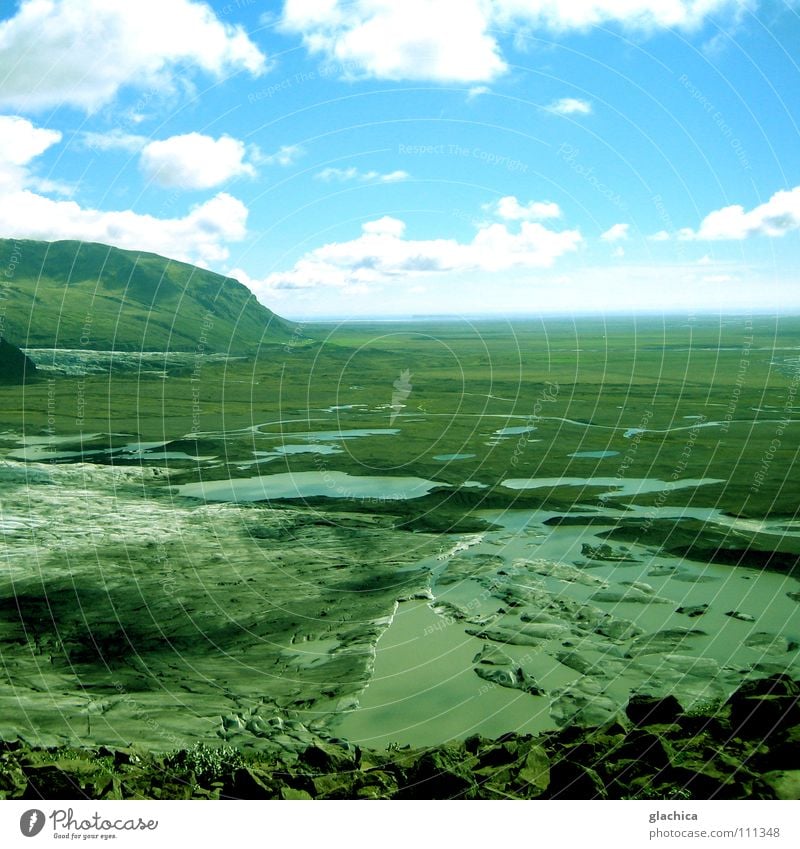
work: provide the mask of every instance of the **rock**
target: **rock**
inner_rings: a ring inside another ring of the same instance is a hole
[[[520,613],[519,616],[520,620],[527,623],[541,623],[548,624],[557,623],[558,620],[552,615],[543,611],[534,609],[532,610],[526,610]]]
[[[595,560],[607,562],[639,562],[629,556],[629,551],[625,550],[615,551],[612,546],[606,543],[595,546],[587,543],[583,543],[581,554],[589,560]]]
[[[626,716],[634,725],[644,727],[651,725],[668,724],[675,722],[678,717],[682,712],[682,707],[676,698],[670,695],[663,698],[646,695],[633,695],[629,700],[625,710]]]
[[[604,799],[609,796],[604,782],[595,770],[587,766],[564,759],[552,763],[550,771],[550,784],[545,798],[554,799],[585,800]]]
[[[800,800],[800,770],[786,770],[769,772],[763,776],[763,781],[774,791],[776,799],[781,800]]]
[[[22,769],[16,763],[6,763],[0,760],[0,799],[19,798],[23,793],[27,785],[27,779]]]
[[[375,799],[391,799],[398,793],[398,783],[396,777],[388,771],[372,770],[359,776],[355,793],[356,798]]]
[[[550,639],[562,636],[569,633],[569,628],[561,625],[530,624],[517,627],[501,626],[495,626],[487,628],[477,628],[471,627],[465,629],[466,633],[479,638],[510,645],[519,645],[536,646]]]
[[[787,675],[778,675],[769,678],[746,682],[734,693],[729,698],[727,703],[730,707],[730,722],[735,735],[750,739],[763,740],[790,728],[800,724],[800,686]]]
[[[621,744],[613,748],[613,753],[614,760],[627,761],[646,766],[647,770],[660,770],[670,765],[671,753],[661,733],[655,733],[643,727],[637,727],[627,734]],[[656,724],[647,722],[648,726]],[[629,765],[626,769],[630,771]]]
[[[529,694],[538,696],[544,693],[532,678],[525,673],[520,667],[476,666],[474,670],[479,677],[503,687],[518,689]]]
[[[473,658],[472,662],[490,665],[497,665],[504,666],[512,664],[512,659],[496,645],[485,644],[480,651]]]
[[[456,752],[443,748],[427,752],[410,768],[405,784],[400,790],[400,797],[408,799],[455,799],[468,797],[476,787],[470,767],[472,759],[459,758]]]
[[[587,573],[573,565],[551,561],[544,559],[518,559],[513,562],[515,569],[526,569],[543,576],[550,577],[568,583],[576,583],[588,586],[607,586],[607,582]]]
[[[352,798],[353,794],[354,776],[353,772],[346,772],[344,773],[334,773],[316,776],[312,779],[315,797],[321,799],[343,799]]]
[[[599,591],[590,596],[590,601],[595,602],[612,603],[669,604],[673,602],[669,599],[652,594],[633,587],[629,587],[623,590],[618,590],[612,589]]]
[[[553,654],[558,662],[583,675],[597,672],[597,664],[594,663],[584,658],[575,651],[560,651]]]
[[[270,776],[257,769],[244,767],[237,769],[223,787],[223,795],[227,798],[248,800],[261,799],[269,799],[276,798],[276,788]]]
[[[310,746],[300,753],[300,759],[302,764],[319,773],[338,773],[352,770],[356,767],[357,751],[352,752],[342,746],[336,745],[329,742],[318,741],[315,745]]]
[[[248,719],[246,726],[246,730],[255,735],[261,737],[270,737],[277,729],[261,716],[255,715]]]
[[[484,740],[478,752],[478,771],[482,774],[489,774],[493,768],[504,766],[514,763],[519,759],[519,748],[516,743],[507,741],[501,742],[494,740]]]
[[[627,586],[645,593],[649,595],[655,595],[655,590],[649,583],[638,581],[622,581],[619,583],[623,586]]]
[[[794,640],[788,638],[781,634],[776,634],[768,632],[758,632],[748,636],[744,641],[745,645],[751,648],[758,649],[772,655],[781,655],[787,652],[797,650],[799,644]]]
[[[643,633],[643,629],[631,622],[608,615],[597,624],[593,629],[595,633],[605,636],[612,640],[623,641],[639,636]]]
[[[309,800],[313,798],[309,793],[303,790],[294,789],[294,788],[286,786],[281,789],[281,798],[285,800]]]
[[[790,599],[796,602],[800,603],[800,592],[789,591],[786,594]]]
[[[550,707],[550,715],[560,728],[570,725],[587,727],[605,724],[614,720],[619,710],[617,703],[603,693],[602,683],[590,678],[584,678],[567,688],[553,691],[553,700]]]
[[[649,570],[647,574],[651,577],[669,577],[677,573],[678,567],[674,565],[660,564]]]
[[[547,789],[550,783],[550,761],[544,749],[538,745],[532,745],[525,758],[522,766],[517,775],[517,782],[526,796],[539,795]]]
[[[688,583],[708,583],[720,580],[717,576],[704,575],[682,569],[680,569],[671,576],[673,580]]]
[[[458,621],[467,618],[467,613],[460,607],[452,603],[444,601],[436,601],[430,605],[431,609],[437,614],[449,621]]]
[[[677,613],[686,615],[690,617],[696,617],[704,614],[709,608],[709,604],[700,604],[698,605],[682,606],[676,609]]]
[[[639,636],[632,640],[628,652],[628,656],[634,657],[638,654],[670,653],[675,649],[684,647],[690,638],[702,636],[707,636],[706,632],[697,629],[673,628]]]
[[[746,622],[755,622],[755,617],[749,614],[743,613],[733,610],[725,612],[725,615],[738,620]]]

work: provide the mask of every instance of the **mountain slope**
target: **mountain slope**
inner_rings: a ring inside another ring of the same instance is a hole
[[[18,348],[4,339],[0,337],[0,384],[22,384],[36,373],[36,368],[32,361]]]
[[[293,326],[259,303],[250,290],[236,280],[155,254],[123,250],[99,244],[70,241],[48,242],[0,239],[0,303],[4,308],[6,335],[22,347],[82,348],[96,350],[203,351],[240,355],[253,353],[263,344],[287,342],[292,336]]]

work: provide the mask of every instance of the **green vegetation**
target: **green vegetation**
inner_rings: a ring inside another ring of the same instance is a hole
[[[6,270],[1,289],[5,320],[5,335],[20,347],[132,351],[213,351],[239,355],[256,353],[262,345],[286,341],[292,337],[293,327],[257,302],[254,295],[239,282],[199,268],[152,254],[122,250],[104,245],[72,241],[46,242],[0,239],[0,266]]]
[[[19,385],[35,377],[36,368],[32,361],[18,348],[0,337],[0,384],[10,384]]]
[[[788,792],[773,774],[785,769],[780,741],[765,755],[754,736],[729,739],[737,708],[726,700],[736,688],[779,672],[798,677],[798,640],[788,624],[796,614],[798,416],[800,319],[789,317],[584,319],[289,325],[262,308],[236,282],[177,263],[93,245],[14,243],[14,276],[5,287],[5,327],[30,346],[77,346],[80,355],[33,350],[39,376],[24,386],[0,385],[0,477],[8,572],[0,582],[0,650],[5,657],[0,700],[0,789],[9,796],[82,792],[95,797],[541,797],[564,795],[649,798],[773,796]],[[304,471],[329,482],[374,477],[376,497],[349,497],[345,486],[307,499],[205,504],[179,486]],[[658,728],[615,720],[642,681],[652,699],[681,698]],[[386,477],[435,483],[426,496],[401,501],[381,497]],[[422,694],[402,693],[402,722],[392,727],[393,686],[404,688],[405,674],[422,681]],[[440,709],[452,695],[465,713]],[[789,690],[774,704],[792,713]]]
[[[597,504],[606,487],[511,490],[498,486],[506,478],[601,477],[627,479],[712,478],[724,483],[637,496],[637,504],[715,507],[741,517],[795,516],[798,501],[792,475],[800,448],[796,424],[791,421],[798,391],[797,349],[800,344],[800,320],[794,318],[742,317],[722,320],[664,318],[496,323],[309,325],[303,331],[316,342],[266,346],[250,359],[220,363],[202,355],[164,375],[143,367],[136,372],[75,376],[54,375],[54,384],[28,387],[23,397],[13,389],[0,389],[1,426],[34,435],[51,427],[60,435],[80,432],[133,434],[144,440],[178,440],[195,431],[198,454],[224,455],[228,465],[204,471],[204,478],[253,475],[253,469],[237,470],[236,461],[249,461],[264,441],[252,428],[287,438],[320,428],[402,428],[402,438],[352,439],[337,457],[291,454],[270,464],[269,473],[331,469],[354,474],[408,474],[452,485],[475,479],[489,487],[429,496],[406,509],[428,513],[431,505],[468,514],[480,507]],[[393,418],[394,383],[408,369],[411,390]],[[472,453],[473,458],[449,462],[434,461],[435,454]],[[533,427],[535,431],[498,437],[494,432],[508,426]],[[185,463],[174,463],[184,482],[198,478]],[[616,451],[603,459],[570,456],[588,451]]]
[[[181,799],[649,799],[795,799],[798,774],[796,767],[798,682],[777,676],[742,688],[731,696],[722,712],[685,714],[671,707],[668,719],[659,715],[664,700],[649,699],[650,714],[634,717],[621,714],[613,723],[580,730],[572,728],[539,736],[508,734],[494,741],[477,736],[424,749],[389,747],[384,753],[356,748],[339,741],[315,738],[294,755],[266,756],[262,753],[243,754],[228,746],[212,747],[201,745],[160,757],[134,748],[110,750],[37,749],[19,744],[0,744],[0,798]],[[783,719],[765,727],[753,717],[754,709]]]

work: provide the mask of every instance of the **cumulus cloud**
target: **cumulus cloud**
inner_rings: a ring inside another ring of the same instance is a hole
[[[17,116],[0,116],[0,192],[16,191],[41,181],[32,174],[28,167],[31,161],[53,145],[61,141],[62,136],[60,132],[35,126],[27,119]]]
[[[670,26],[692,31],[702,25],[709,17],[737,16],[757,0],[671,0],[657,4],[649,0],[587,0],[569,3],[558,0],[405,0],[401,3],[394,0],[286,0],[280,25],[284,31],[301,35],[307,49],[348,70],[378,78],[474,83],[489,82],[508,69],[493,32],[514,33],[521,30],[578,31],[599,25],[616,24],[629,29],[646,31]]]
[[[260,164],[275,165],[286,167],[292,164],[306,152],[298,145],[283,145],[278,150],[271,154],[264,154],[256,149],[253,151],[252,158]]]
[[[778,237],[800,228],[800,185],[790,190],[780,190],[766,201],[747,212],[742,205],[731,205],[712,212],[705,217],[697,231],[687,228],[679,232],[679,238],[686,240],[742,240],[755,235]]]
[[[343,168],[327,167],[316,174],[315,178],[325,182],[349,182],[353,181],[367,183],[375,182],[380,183],[391,183],[404,181],[410,178],[410,173],[400,170],[384,173],[373,170],[364,172],[354,167]]]
[[[193,68],[219,78],[242,69],[256,76],[266,69],[266,58],[241,27],[221,22],[208,4],[189,0],[137,0],[129,3],[101,0],[22,0],[14,16],[0,22],[0,54],[3,58],[0,79],[0,103],[19,109],[32,110],[69,105],[91,112],[112,101],[123,86],[168,90],[174,87],[172,78],[176,73],[184,79]]]
[[[561,115],[584,114],[591,114],[592,110],[592,106],[590,102],[576,98],[562,98],[551,103],[545,108],[549,111]]]
[[[123,248],[148,251],[204,265],[226,261],[229,255],[228,244],[245,238],[248,210],[242,202],[226,193],[220,193],[201,204],[195,205],[183,217],[165,218],[135,212],[131,210],[107,211],[84,207],[72,200],[54,200],[40,192],[64,192],[60,185],[39,178],[32,170],[36,158],[62,139],[59,132],[34,126],[31,122],[18,116],[0,116],[0,234],[6,237],[51,240],[71,239],[99,242]]]
[[[616,242],[625,240],[628,238],[630,225],[627,223],[619,223],[614,225],[606,231],[602,233],[600,237],[603,241],[610,242]]]
[[[506,64],[499,54],[498,44],[489,31],[489,4],[482,0],[406,0],[402,3],[391,0],[355,0],[351,2],[336,0],[286,0],[281,25],[285,31],[301,35],[308,50],[329,60],[356,69],[365,75],[394,80],[405,79],[471,83],[491,80],[506,70]]]
[[[46,240],[73,239],[105,243],[122,248],[155,252],[169,257],[202,264],[224,261],[229,255],[227,243],[243,239],[246,233],[247,209],[241,201],[223,192],[204,203],[194,206],[183,218],[164,218],[136,213],[130,210],[109,212],[83,207],[73,201],[54,200],[26,190],[0,194],[0,232],[11,238],[26,238]]]
[[[218,139],[194,132],[148,143],[141,152],[140,165],[142,172],[147,179],[163,187],[187,189],[206,189],[215,187],[237,176],[255,176],[255,169],[245,158],[247,152],[244,143],[225,134]]]
[[[493,212],[499,218],[510,221],[531,220],[543,220],[561,217],[562,212],[558,204],[548,201],[532,201],[524,205],[514,196],[505,196],[494,204],[491,204],[483,208]]]
[[[522,221],[513,232],[506,224],[496,222],[481,225],[471,242],[462,243],[452,239],[415,240],[406,238],[406,222],[390,216],[363,224],[361,235],[351,241],[329,243],[306,254],[289,271],[273,273],[261,281],[249,281],[258,295],[274,290],[337,287],[346,291],[421,277],[440,277],[474,271],[498,272],[513,269],[547,268],[553,265],[558,258],[578,248],[583,240],[578,230],[553,231],[536,222]]]

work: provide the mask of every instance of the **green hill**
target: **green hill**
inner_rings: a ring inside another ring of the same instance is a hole
[[[0,384],[20,384],[31,378],[36,372],[36,368],[33,362],[18,348],[4,339],[0,337]]]
[[[4,334],[22,348],[48,347],[135,351],[204,351],[242,355],[254,353],[263,344],[285,343],[292,338],[293,326],[259,303],[249,289],[236,280],[190,265],[153,254],[123,250],[99,244],[74,241],[48,242],[0,239],[0,304],[4,317]]]

